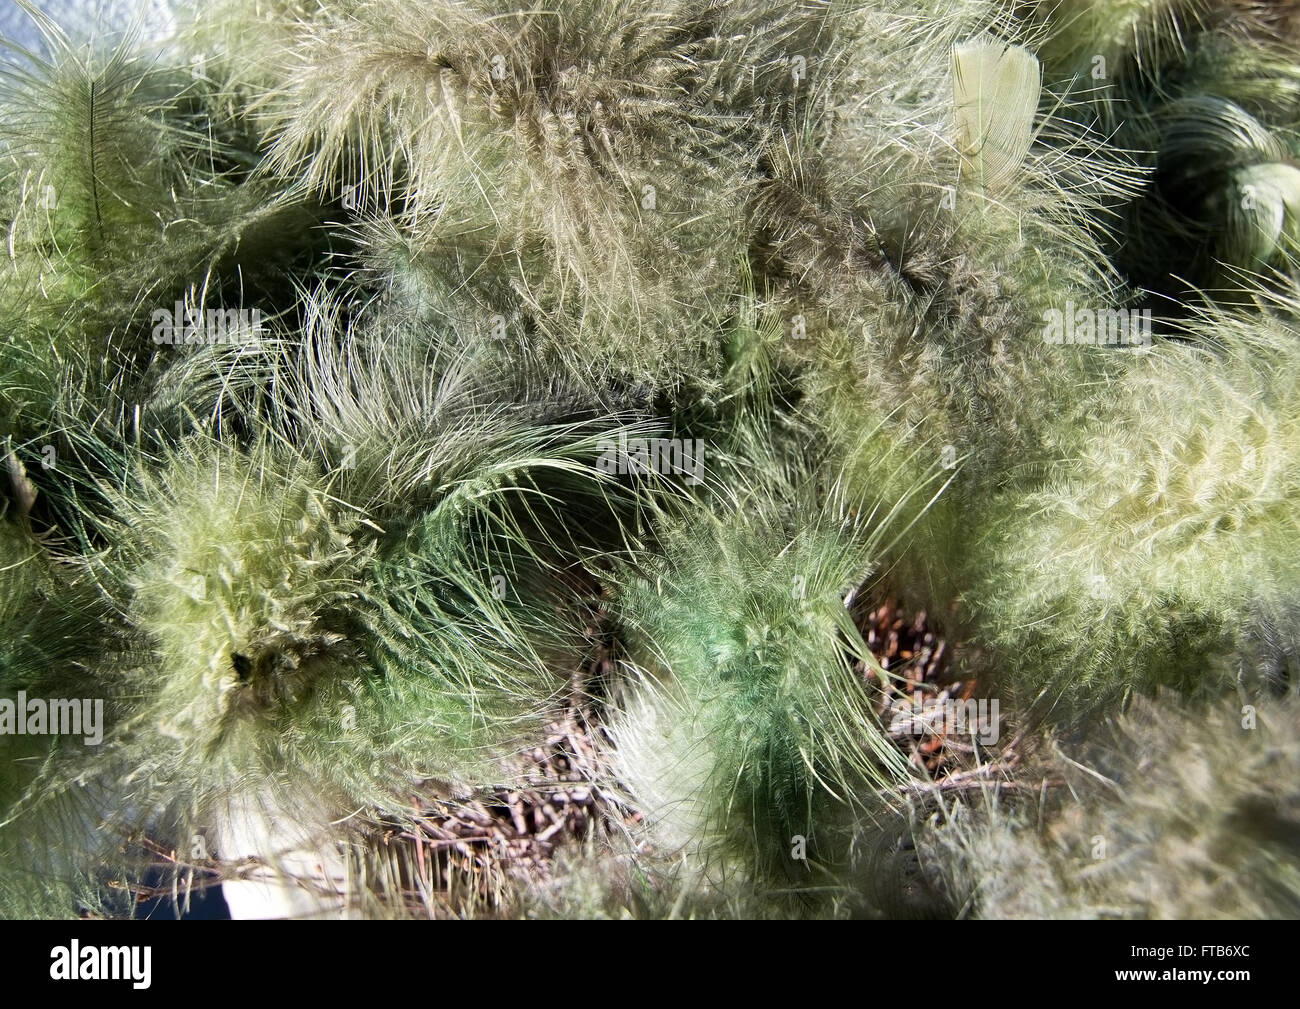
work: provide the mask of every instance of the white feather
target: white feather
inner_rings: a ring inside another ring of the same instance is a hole
[[[1025,48],[986,37],[954,45],[952,53],[954,100],[958,148],[962,156],[962,176],[972,185],[991,196],[1006,190],[1021,170],[1033,138],[1033,126],[1041,90],[1041,69],[1037,58]]]

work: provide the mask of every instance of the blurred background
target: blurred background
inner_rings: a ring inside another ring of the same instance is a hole
[[[33,6],[47,12],[68,34],[84,38],[119,32],[131,25],[133,18],[137,20],[143,35],[162,34],[172,25],[171,4],[168,0],[32,0]],[[0,35],[29,48],[42,48],[41,39],[30,18],[14,0],[0,0]]]

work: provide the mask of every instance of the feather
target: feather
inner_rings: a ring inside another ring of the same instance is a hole
[[[958,146],[963,162],[963,175],[979,190],[993,197],[1009,187],[1021,170],[1033,139],[1034,119],[1041,91],[1041,70],[1037,58],[1025,48],[989,39],[979,39],[956,45],[952,52],[953,84]]]
[[[1227,243],[1229,262],[1245,264],[1264,264],[1271,260],[1283,249],[1294,250],[1300,238],[1300,168],[1285,163],[1267,162],[1250,166],[1235,173],[1234,193],[1240,194],[1235,210],[1229,215]]]

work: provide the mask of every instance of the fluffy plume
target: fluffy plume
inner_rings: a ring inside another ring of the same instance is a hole
[[[661,556],[648,558],[623,578],[617,607],[636,674],[612,727],[616,771],[646,815],[653,840],[669,853],[682,853],[699,883],[725,895],[738,885],[815,887],[843,853],[836,850],[835,829],[855,811],[862,789],[906,777],[904,763],[875,720],[858,666],[872,661],[849,617],[844,601],[872,572],[872,553],[883,544],[883,516],[837,517],[833,502],[823,512],[795,492],[785,513],[767,511],[762,497],[713,510],[694,510],[664,525],[656,536]],[[793,854],[803,839],[808,861]]]
[[[1111,918],[1232,920],[1293,917],[1300,909],[1300,869],[1295,856],[1300,804],[1293,785],[1300,754],[1300,726],[1294,701],[1260,701],[1257,707],[1226,700],[1204,711],[1165,701],[1141,705],[1109,738],[1091,748],[1103,778],[1073,773],[1073,790],[1081,799],[1067,802],[1044,823],[1035,827],[1031,811],[990,804],[957,805],[922,831],[920,847],[927,870],[944,881],[957,906],[969,915],[990,918]]]
[[[271,105],[279,119],[270,167],[298,174],[314,189],[348,194],[349,204],[395,214],[401,226],[385,248],[370,230],[368,242],[383,257],[399,246],[410,263],[490,316],[526,314],[548,340],[552,354],[579,372],[609,368],[634,380],[673,385],[708,361],[690,352],[725,299],[745,244],[744,205],[757,180],[756,151],[801,92],[790,60],[822,52],[838,15],[829,3],[676,3],[650,11],[629,3],[582,2],[547,11],[521,11],[494,3],[362,3],[305,25],[292,50],[295,72]]]
[[[1294,275],[1295,211],[1279,212],[1296,194],[1285,165],[1294,157],[1294,111],[1300,84],[1295,62],[1295,6],[1197,0],[1076,0],[1028,5],[1024,15],[1042,31],[1044,58],[1052,80],[1074,81],[1119,144],[1142,153],[1140,161],[1152,171],[1150,187],[1122,209],[1124,240],[1114,247],[1115,260],[1137,284],[1172,298],[1196,300],[1202,290],[1233,301],[1279,271]],[[1177,302],[1157,301],[1159,309],[1178,315]]]
[[[1058,457],[1036,488],[1009,493],[990,512],[978,568],[985,574],[968,595],[1026,702],[1045,690],[1050,704],[1064,698],[1066,717],[1103,709],[1132,692],[1164,684],[1189,690],[1216,689],[1225,677],[1264,675],[1276,679],[1295,659],[1296,543],[1300,431],[1294,304],[1282,302],[1275,313],[1257,319],[1210,311],[1192,332],[1213,350],[1171,340],[1134,359],[1125,375],[1098,387],[1087,413],[1058,428]],[[1264,671],[1242,667],[1241,650],[1266,628],[1280,650]]]

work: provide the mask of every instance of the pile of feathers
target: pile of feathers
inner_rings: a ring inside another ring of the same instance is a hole
[[[0,916],[138,916],[161,893],[176,913],[218,885],[236,916],[471,917],[941,917],[1244,918],[1300,916],[1300,67],[1300,2],[1285,0],[226,0],[177,4],[169,23],[96,35],[18,0],[41,42],[0,44]],[[529,859],[460,821],[523,823],[518,795],[541,788],[534,754],[563,721],[581,737],[583,816],[561,818]],[[885,598],[929,614],[962,695],[881,664],[854,615]],[[937,774],[881,713],[890,691],[949,707],[997,700],[994,732],[946,733],[954,759]]]

